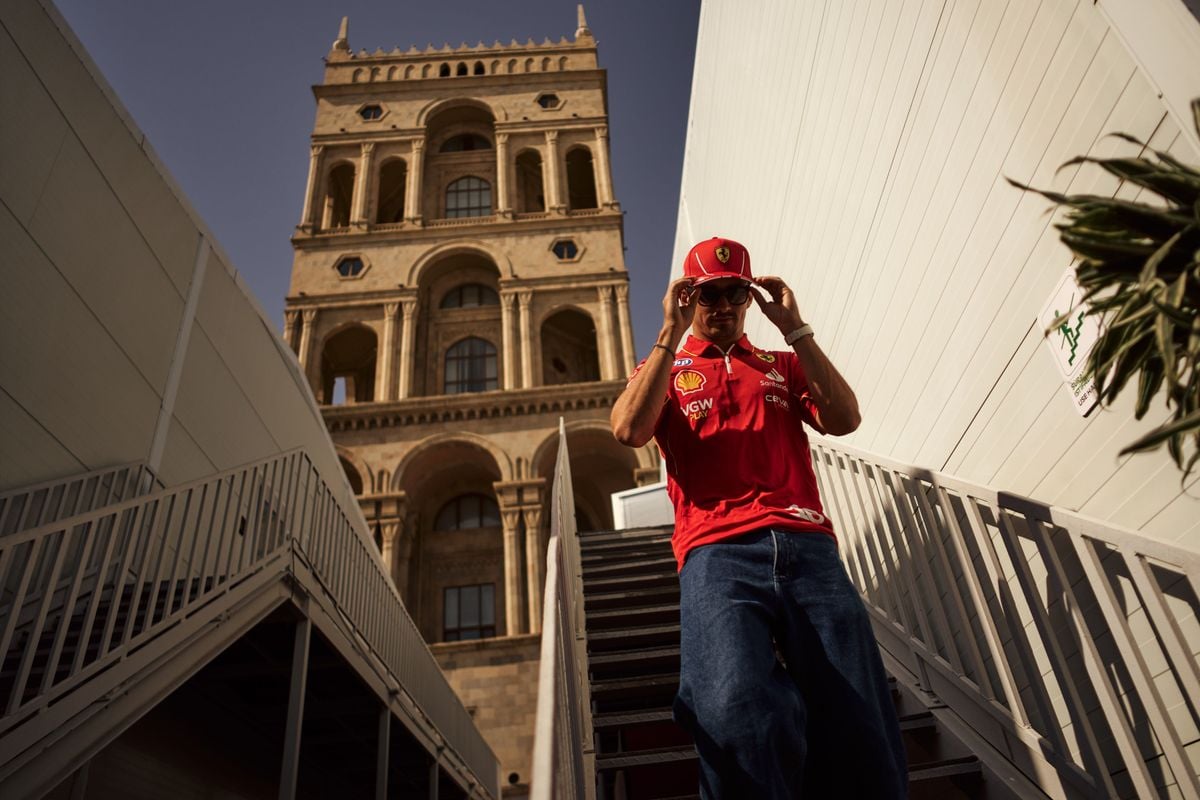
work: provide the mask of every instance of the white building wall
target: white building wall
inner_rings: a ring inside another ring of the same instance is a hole
[[[1200,142],[1185,116],[1191,96],[1200,96],[1200,25],[1180,0],[1059,1],[909,0],[765,0],[756,4],[708,0],[702,6],[675,252],[676,275],[691,243],[719,233],[747,244],[756,273],[785,276],[820,342],[857,391],[865,420],[848,444],[1074,510],[1170,541],[1200,545],[1200,494],[1193,479],[1189,496],[1166,452],[1118,459],[1117,451],[1168,416],[1161,399],[1144,421],[1132,419],[1133,397],[1084,418],[1076,413],[1036,319],[1070,261],[1044,199],[1009,187],[1004,177],[1069,192],[1137,194],[1093,168],[1056,170],[1073,155],[1133,154],[1136,148],[1104,134],[1124,130],[1193,163],[1200,160]],[[760,346],[783,347],[780,335],[755,310],[746,329]]]
[[[316,405],[293,356],[67,26],[49,2],[23,0],[0,4],[0,288],[0,491],[127,462],[149,462],[167,485],[181,483],[302,445],[350,514],[359,515]]]

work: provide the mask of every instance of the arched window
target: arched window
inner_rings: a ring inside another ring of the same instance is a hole
[[[406,163],[400,159],[393,159],[384,163],[380,170],[376,217],[376,223],[397,223],[404,219],[407,176]]]
[[[449,184],[446,191],[446,218],[485,216],[492,214],[491,188],[489,182],[481,178],[473,176],[466,176]]]
[[[482,75],[486,74],[486,70],[484,65],[481,61],[475,63],[473,70],[473,75]]]
[[[439,152],[444,153],[483,150],[487,150],[491,149],[491,142],[486,138],[477,134],[461,134],[447,139],[440,148]]]
[[[483,494],[472,493],[458,496],[445,504],[435,516],[434,531],[449,531],[501,526],[500,517],[496,500]]]
[[[590,209],[598,207],[594,173],[591,152],[583,147],[578,147],[568,152],[565,159],[566,163],[568,190],[569,209]]]
[[[339,456],[339,462],[346,476],[355,495],[361,495],[363,492],[363,481],[357,470],[346,459]]]
[[[446,394],[462,393],[493,390],[498,388],[497,356],[495,347],[489,342],[483,339],[472,337],[460,341],[447,350],[445,358],[445,371],[444,390]]]
[[[444,309],[455,308],[472,308],[476,307],[498,305],[500,301],[495,290],[485,285],[472,283],[458,286],[446,293],[439,306]]]
[[[321,403],[328,405],[373,401],[374,396],[374,380],[376,368],[377,340],[375,333],[365,326],[355,325],[336,333],[325,342],[321,356]]]
[[[456,76],[468,76],[468,66],[464,63],[459,63],[456,72]]]
[[[521,213],[542,212],[546,211],[542,162],[540,155],[536,151],[527,150],[520,153],[515,160],[517,197],[517,211]]]
[[[334,167],[328,174],[326,189],[323,228],[349,227],[355,178],[355,169],[352,164],[343,163]]]
[[[543,384],[547,386],[600,380],[599,362],[596,333],[592,318],[576,309],[565,309],[550,316],[542,325],[541,336],[543,363]]]
[[[439,77],[449,77],[451,74],[451,69],[449,64],[442,64],[439,70]]]

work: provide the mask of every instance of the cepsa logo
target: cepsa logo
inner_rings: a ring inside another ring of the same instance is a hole
[[[706,385],[706,378],[703,373],[695,370],[682,370],[675,375],[674,380],[674,385],[681,395],[687,395],[700,390]]]
[[[686,403],[681,403],[681,409],[690,421],[694,422],[706,418],[714,405],[714,398],[705,398],[690,401]]]
[[[789,409],[789,404],[786,398],[773,394],[765,394],[764,399],[767,404],[772,404],[785,410]]]

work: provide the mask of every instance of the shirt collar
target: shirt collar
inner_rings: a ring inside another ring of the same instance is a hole
[[[691,356],[701,356],[710,348],[719,353],[724,353],[718,346],[711,342],[700,339],[693,335],[689,334],[681,350]],[[734,343],[734,347],[738,347],[748,352],[754,352],[755,349],[745,333]]]

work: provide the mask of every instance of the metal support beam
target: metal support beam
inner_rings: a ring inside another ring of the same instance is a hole
[[[429,778],[429,800],[438,800],[439,792],[439,775],[440,747],[430,765]]]
[[[311,621],[306,617],[296,625],[293,653],[287,722],[280,781],[279,800],[294,800],[296,794],[301,738],[301,731],[311,635]]]
[[[380,710],[378,724],[377,748],[376,787],[376,800],[386,800],[388,793],[388,785],[391,715],[390,710],[385,704]]]

